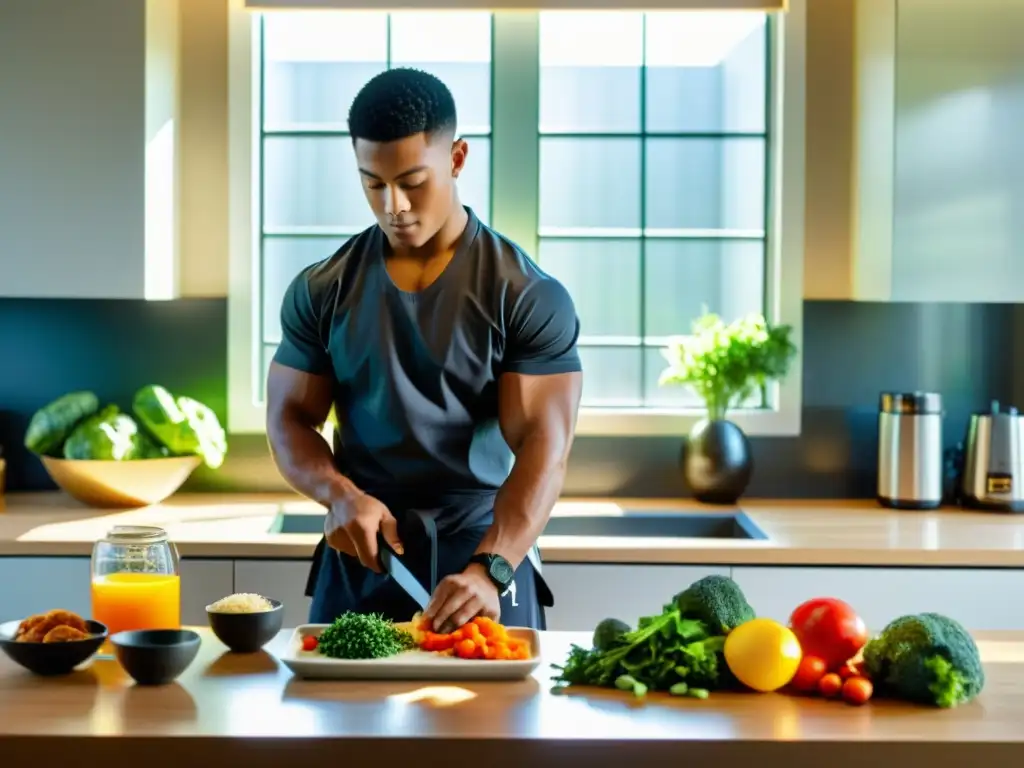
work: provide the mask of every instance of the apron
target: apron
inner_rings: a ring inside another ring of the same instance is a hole
[[[309,623],[328,624],[345,612],[378,613],[395,622],[409,621],[420,608],[388,574],[375,572],[363,566],[358,559],[332,549],[323,537],[315,549],[305,594],[312,598]],[[401,560],[431,595],[440,580],[465,569],[491,523],[493,493],[486,493],[487,509],[484,515],[462,512],[454,515],[442,510],[420,510],[385,502],[398,522],[398,531],[404,550]],[[500,596],[500,621],[507,626],[525,627],[542,630],[546,627],[544,608],[554,606],[553,596],[542,576],[539,550],[534,546],[515,572],[514,579],[508,590]]]

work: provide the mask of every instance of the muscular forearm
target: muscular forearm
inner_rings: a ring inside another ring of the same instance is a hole
[[[272,455],[279,470],[284,478],[296,491],[325,506],[359,494],[359,489],[347,478],[337,470],[331,448],[316,428],[286,416],[273,421],[268,427],[268,438]]]
[[[566,471],[568,448],[563,440],[541,430],[524,439],[516,453],[516,459],[512,472],[497,494],[494,512],[494,521],[476,551],[502,555],[516,568],[522,562],[542,531],[561,492]]]

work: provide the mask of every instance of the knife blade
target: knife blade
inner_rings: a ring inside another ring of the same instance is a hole
[[[379,532],[377,537],[379,556],[383,568],[423,610],[427,607],[430,597],[426,590],[399,557]]]

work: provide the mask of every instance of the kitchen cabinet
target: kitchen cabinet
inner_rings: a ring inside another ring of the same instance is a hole
[[[1024,571],[1000,569],[862,568],[836,567],[733,567],[732,574],[758,613],[785,623],[794,608],[806,599],[822,596],[835,597],[849,602],[860,614],[870,629],[879,630],[892,619],[902,614],[932,611],[948,615],[972,630],[1024,630],[1024,606],[1012,596],[1024,593]]]
[[[834,16],[818,30],[834,37],[832,46],[819,41],[821,61],[835,77],[809,76],[808,104],[812,106],[818,93],[831,105],[842,96],[849,103],[838,105],[853,129],[808,137],[808,168],[820,160],[826,165],[853,169],[849,189],[831,188],[824,195],[835,206],[849,205],[848,221],[816,209],[805,259],[805,298],[903,302],[1014,303],[1024,302],[1024,263],[1018,248],[1024,237],[1024,154],[1020,151],[1019,128],[1024,106],[1024,61],[1019,52],[1024,34],[1024,4],[999,0],[859,0],[855,3],[824,4]],[[850,246],[841,246],[816,226],[848,231]],[[811,127],[826,118],[809,112]]]
[[[546,611],[547,629],[563,631],[590,631],[604,618],[615,617],[633,625],[640,616],[657,614],[673,595],[681,591],[694,581],[709,574],[730,575],[729,566],[644,565],[543,563],[543,576],[554,596],[554,606]]]
[[[236,592],[245,593],[257,593],[283,602],[284,627],[294,627],[308,622],[311,599],[305,596],[305,590],[310,567],[310,560],[292,561],[236,560],[234,564],[234,583]]]
[[[0,622],[22,618],[35,613],[61,608],[86,616],[91,615],[90,576],[90,558],[68,557],[0,557]]]
[[[208,620],[205,607],[217,600],[234,592],[234,564],[232,560],[204,560],[182,559],[181,564],[181,601],[182,623],[188,625],[207,626]]]
[[[3,105],[4,126],[0,141],[3,164],[0,186],[0,297],[118,299],[175,299],[178,279],[178,159],[180,115],[178,93],[178,0],[105,0],[101,2],[68,2],[64,0],[0,1],[0,101]]]

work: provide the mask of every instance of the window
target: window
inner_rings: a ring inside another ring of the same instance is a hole
[[[300,269],[331,254],[345,239],[374,223],[356,174],[345,117],[352,98],[366,80],[388,67],[412,65],[434,72],[452,88],[470,155],[459,191],[482,219],[517,242],[571,291],[581,317],[585,388],[580,433],[679,434],[699,413],[700,402],[686,390],[657,387],[667,337],[685,332],[705,306],[729,319],[754,311],[794,325],[799,345],[801,301],[802,114],[801,47],[785,48],[782,27],[802,28],[795,2],[784,19],[757,12],[543,12],[539,13],[314,11],[232,14],[232,268],[229,388],[231,431],[261,430],[266,367],[280,340],[279,309],[284,288]],[[752,433],[789,434],[799,431],[799,364],[784,384],[736,419]]]
[[[539,263],[567,285],[577,304],[582,323],[581,353],[586,371],[584,407],[700,406],[689,390],[657,387],[658,376],[665,365],[661,352],[669,336],[686,332],[705,306],[729,319],[764,309],[764,276],[768,67],[767,14],[730,12],[610,13],[548,12],[540,13],[539,144]]]

